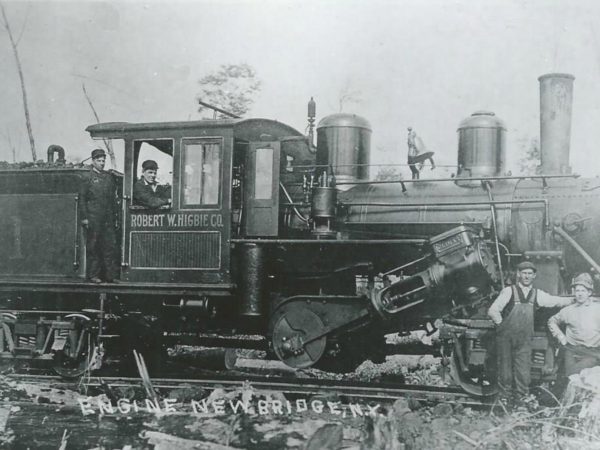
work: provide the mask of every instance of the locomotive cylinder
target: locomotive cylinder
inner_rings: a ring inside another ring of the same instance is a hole
[[[540,141],[541,169],[543,174],[564,174],[572,172],[569,164],[571,124],[574,76],[569,74],[552,73],[543,75],[538,78],[540,85]]]
[[[477,111],[461,122],[457,130],[459,135],[458,154],[458,163],[459,169],[457,177],[465,177],[496,176],[502,174],[505,162],[505,142],[506,128],[503,121],[495,116],[494,112],[484,111]]]
[[[318,165],[328,165],[333,167],[334,174],[338,182],[350,182],[358,180],[367,180],[369,176],[368,167],[370,156],[370,150],[371,126],[367,120],[354,114],[341,113],[330,115],[322,119],[317,126],[317,156],[316,160]]]
[[[241,307],[240,314],[243,316],[253,317],[260,316],[264,313],[264,307],[266,291],[265,288],[265,248],[253,243],[241,244],[240,253],[240,285]]]

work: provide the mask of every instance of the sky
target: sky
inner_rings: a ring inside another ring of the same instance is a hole
[[[101,121],[153,122],[197,119],[198,80],[223,64],[246,63],[253,67],[263,86],[248,116],[278,119],[304,132],[306,125],[306,105],[311,96],[317,103],[317,120],[340,111],[339,99],[343,92],[353,92],[357,101],[344,103],[343,110],[366,118],[373,126],[371,163],[386,164],[406,162],[406,126],[412,126],[441,164],[456,164],[458,123],[477,110],[491,110],[507,124],[507,168],[515,171],[527,142],[539,136],[539,75],[555,71],[575,75],[571,151],[572,171],[589,177],[600,174],[599,160],[600,125],[600,30],[594,29],[600,21],[600,2],[565,0],[339,0],[267,1],[263,0],[145,1],[72,2],[60,1],[17,2],[2,0],[14,35],[20,37],[18,47],[26,83],[32,126],[39,158],[44,158],[49,144],[63,145],[70,160],[82,160],[96,146],[84,129],[96,121],[81,89],[84,83]],[[13,160],[9,142],[16,146],[17,160],[31,160],[24,118],[19,80],[7,32],[0,26],[0,160]]]

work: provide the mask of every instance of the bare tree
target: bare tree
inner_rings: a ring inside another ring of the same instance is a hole
[[[518,140],[520,147],[522,150],[522,155],[519,161],[519,168],[522,175],[533,175],[539,173],[539,167],[541,163],[541,158],[539,140],[536,138],[527,139],[526,137]]]
[[[116,160],[114,152],[112,145],[112,141],[109,139],[102,139],[109,155],[111,162],[111,166],[113,169],[116,168]],[[82,83],[82,87],[84,95],[93,113],[97,123],[101,123],[98,115],[88,94],[84,83]]]
[[[227,114],[219,113],[219,108],[237,116],[242,116],[247,113],[254,102],[256,95],[260,92],[261,82],[257,78],[254,70],[249,64],[225,64],[220,66],[218,70],[208,74],[199,80],[202,89],[198,97],[200,101],[207,104],[214,105],[218,109],[210,108],[201,104],[198,110],[201,113],[210,109],[214,110],[213,117],[216,119],[217,115],[222,118],[227,117]]]
[[[19,57],[17,48],[18,44],[14,39],[5,10],[3,3],[0,1],[0,7],[5,27],[8,33],[15,58],[21,86],[25,117],[27,130],[29,138],[33,161],[37,161],[37,157],[29,112],[27,100],[27,96],[22,68]]]
[[[11,152],[12,156],[12,162],[15,163],[17,158],[16,155],[17,144],[16,146],[14,139],[13,141],[13,136],[9,127],[6,127],[6,132],[2,133],[2,135],[5,139]],[[19,140],[19,147],[20,145],[20,138]]]

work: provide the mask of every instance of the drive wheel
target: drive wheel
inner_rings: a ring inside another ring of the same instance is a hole
[[[302,304],[289,304],[282,307],[281,311],[275,315],[271,341],[274,351],[280,360],[290,367],[297,368],[306,368],[315,365],[321,358],[325,351],[327,340],[324,334],[325,328],[323,323],[318,315]]]
[[[67,355],[66,351],[59,351],[54,354],[52,368],[55,373],[64,378],[69,379],[77,378],[83,375],[88,370],[89,364],[87,355],[76,358]]]
[[[89,328],[90,318],[80,314],[74,314],[64,317],[73,321],[74,327],[66,333],[62,330],[54,330],[55,345],[60,339],[65,339],[64,346],[60,349],[54,351],[52,366],[53,371],[63,378],[77,378],[83,375],[89,368],[91,361],[92,350],[94,346],[94,342]]]

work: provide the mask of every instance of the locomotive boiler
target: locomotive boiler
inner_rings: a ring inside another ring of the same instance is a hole
[[[371,124],[364,118],[351,114],[332,114],[317,124],[317,143],[313,144],[314,105],[309,111],[309,137],[287,125],[270,119],[231,119],[152,123],[101,123],[86,128],[94,139],[115,139],[124,141],[124,174],[114,173],[119,188],[115,200],[120,206],[114,222],[119,234],[120,284],[96,284],[86,281],[85,236],[79,222],[78,186],[85,168],[65,166],[63,161],[36,168],[0,170],[0,200],[4,233],[0,238],[6,256],[0,262],[0,355],[5,360],[45,360],[63,375],[78,375],[99,363],[103,353],[134,348],[148,353],[175,343],[199,343],[208,332],[225,336],[262,335],[271,354],[293,367],[353,365],[365,359],[382,358],[385,333],[440,328],[441,350],[459,384],[476,396],[494,393],[493,326],[485,314],[490,302],[510,276],[513,265],[523,259],[535,260],[544,290],[561,294],[578,271],[597,269],[600,250],[594,242],[600,222],[596,199],[600,181],[570,174],[568,160],[573,76],[561,74],[541,76],[541,173],[529,177],[505,174],[505,123],[490,112],[479,111],[459,124],[458,170],[455,177],[433,180],[369,180]],[[132,189],[145,159],[158,160],[172,192],[171,205],[150,210],[136,204]],[[532,354],[534,375],[540,378],[553,376],[553,353],[541,323]]]

